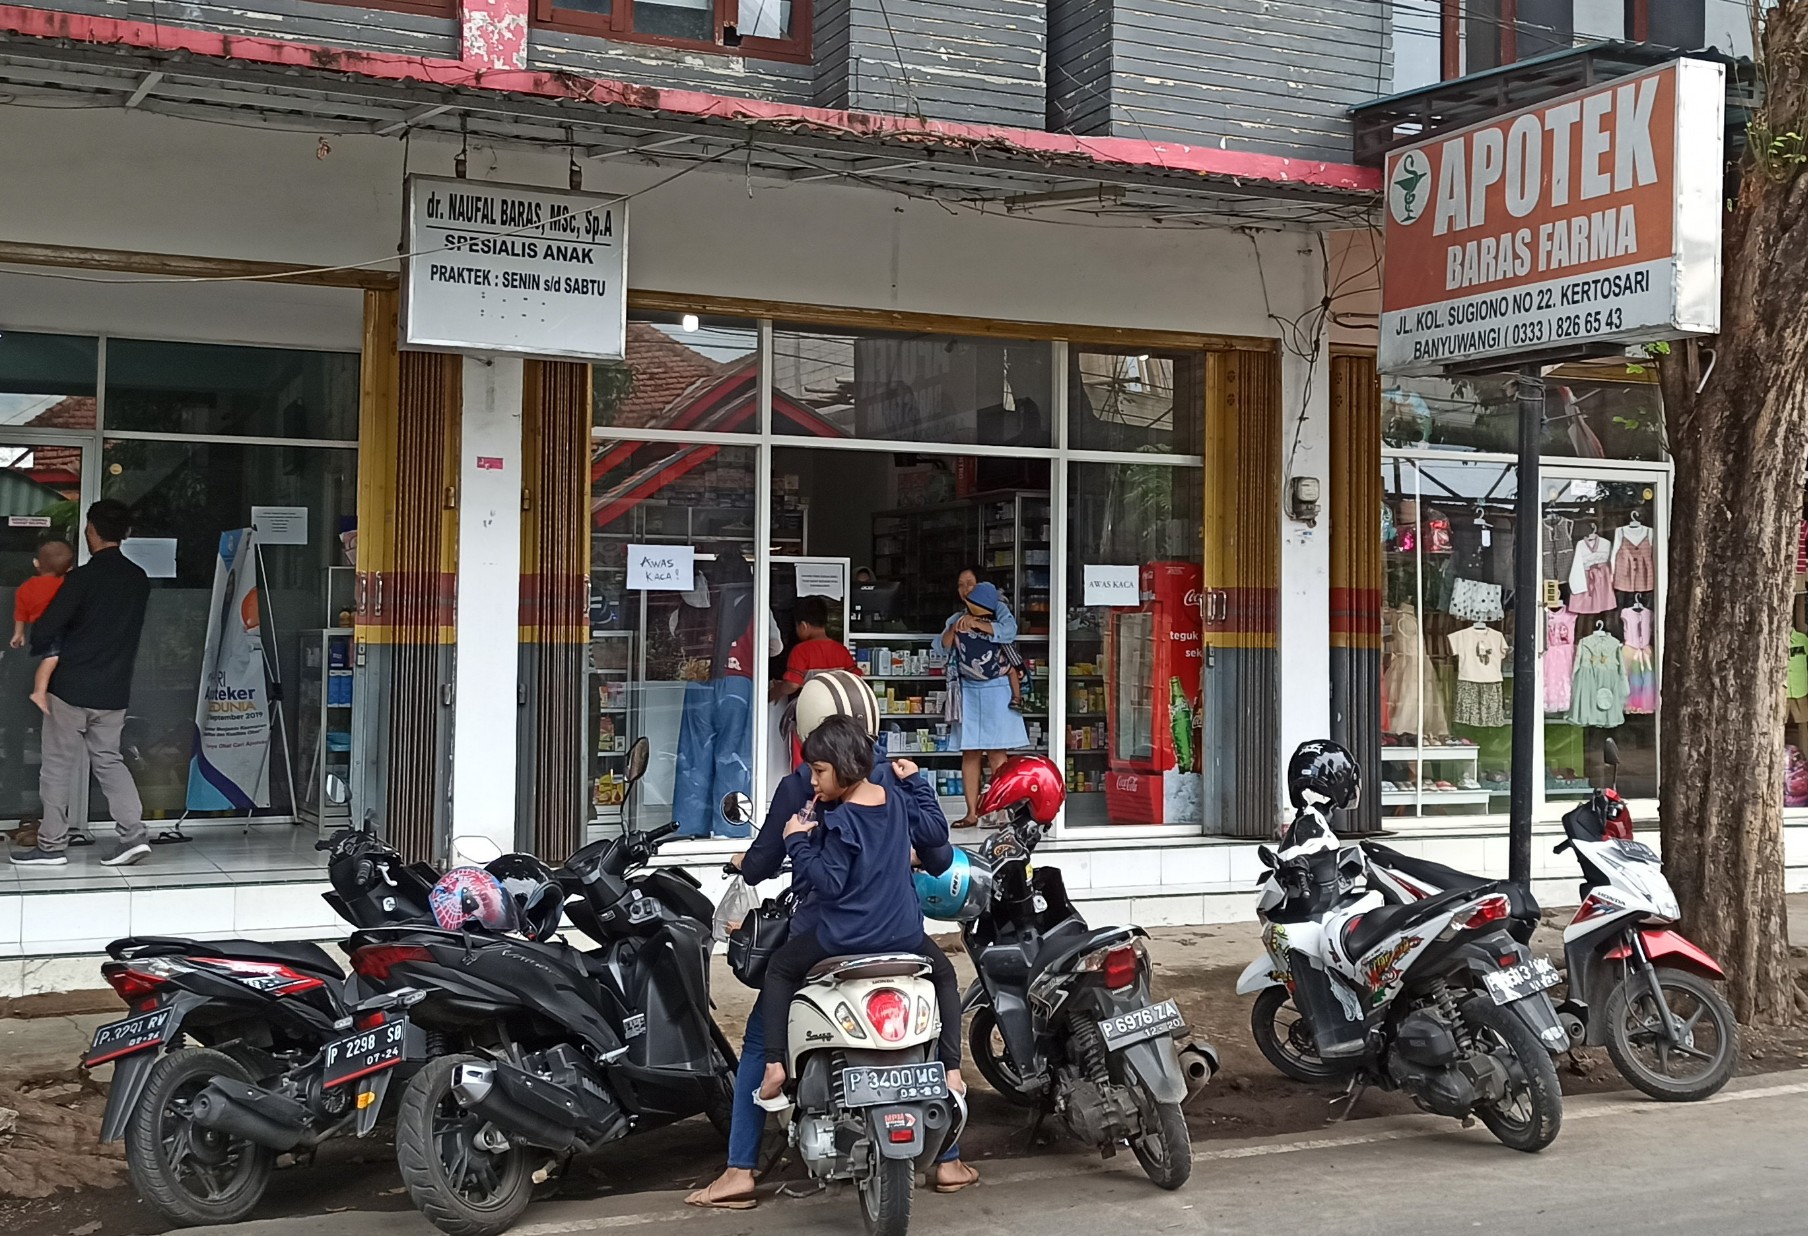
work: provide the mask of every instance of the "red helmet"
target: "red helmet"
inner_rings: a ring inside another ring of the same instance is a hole
[[[1063,805],[1065,794],[1062,773],[1051,760],[1041,755],[1017,755],[1008,759],[994,775],[982,798],[979,808],[982,815],[1004,810],[1026,801],[1035,822],[1046,825],[1052,822]]]

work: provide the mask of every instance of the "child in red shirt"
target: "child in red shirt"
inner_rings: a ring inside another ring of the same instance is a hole
[[[62,586],[65,577],[75,564],[75,552],[65,541],[51,540],[40,545],[33,561],[37,574],[16,589],[14,610],[15,624],[10,646],[17,650],[26,646],[26,627],[39,621]],[[54,650],[40,660],[35,673],[34,688],[30,697],[40,710],[48,713],[49,683],[59,659]]]
[[[827,670],[845,670],[859,672],[852,655],[844,644],[828,636],[829,601],[823,596],[806,596],[798,599],[794,608],[795,630],[798,641],[790,651],[784,676],[770,686],[769,698],[776,703],[798,694],[810,673]],[[792,757],[794,766],[801,758],[801,743],[792,735]]]

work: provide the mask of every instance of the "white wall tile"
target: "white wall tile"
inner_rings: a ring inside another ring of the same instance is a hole
[[[234,924],[234,888],[227,885],[175,889],[153,888],[134,889],[130,894],[131,934],[142,936],[167,935],[219,935],[232,933]]]
[[[106,990],[99,973],[100,957],[90,956],[56,956],[23,959],[18,995],[32,995],[83,990]]]
[[[0,949],[9,946],[17,946],[20,942],[23,895],[5,893],[0,895]]]
[[[1144,928],[1194,925],[1201,921],[1204,907],[1204,896],[1197,894],[1134,898],[1131,904],[1131,922]]]
[[[237,885],[229,890],[233,898],[230,923],[221,931],[234,935],[257,935],[270,932],[314,931],[329,934],[339,931],[349,933],[351,926],[342,921],[320,895],[331,887],[325,883],[298,884]]]
[[[1255,899],[1253,892],[1247,893],[1209,893],[1202,897],[1201,917],[1199,921],[1204,924],[1254,923],[1255,919]]]
[[[1170,847],[1161,851],[1161,883],[1163,887],[1214,885],[1228,883],[1230,870],[1230,847],[1219,845],[1203,846]]]
[[[1064,884],[1070,894],[1087,890],[1094,887],[1093,854],[1085,852],[1061,852],[1049,855],[1049,861],[1043,865],[1053,865],[1061,871]]]
[[[1152,887],[1161,885],[1162,855],[1156,850],[1103,850],[1092,853],[1091,889],[1105,891],[1115,888]]]
[[[1079,900],[1074,902],[1088,923],[1096,927],[1132,923],[1132,901],[1126,899],[1115,899]]]
[[[1228,882],[1235,886],[1249,889],[1253,905],[1255,881],[1265,870],[1257,854],[1258,843],[1251,843],[1228,847],[1229,861]]]
[[[123,888],[117,891],[66,893],[43,892],[24,895],[21,910],[20,942],[27,953],[82,952],[102,948],[113,940],[130,934],[130,893]]]

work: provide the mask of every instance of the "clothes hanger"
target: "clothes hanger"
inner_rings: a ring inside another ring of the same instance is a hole
[[[1635,597],[1633,608],[1635,612],[1644,612],[1646,608],[1642,593],[1637,593]]]
[[[1605,631],[1605,620],[1597,618],[1595,624],[1595,630],[1597,633],[1601,633]]]

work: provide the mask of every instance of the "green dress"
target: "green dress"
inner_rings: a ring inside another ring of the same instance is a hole
[[[1620,640],[1605,631],[1597,631],[1579,642],[1575,653],[1572,701],[1568,719],[1573,725],[1602,728],[1616,728],[1625,722],[1625,708],[1630,689],[1623,656],[1623,646]]]

